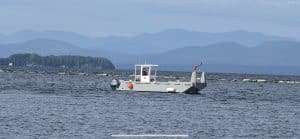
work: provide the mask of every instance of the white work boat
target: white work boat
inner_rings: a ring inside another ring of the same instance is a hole
[[[195,65],[195,66],[192,72],[191,79],[190,81],[182,82],[178,80],[176,81],[171,81],[163,82],[157,81],[156,68],[157,70],[158,65],[146,64],[141,64],[139,65],[135,65],[134,79],[126,81],[124,80],[113,79],[110,84],[112,90],[125,90],[129,91],[148,92],[157,92],[188,93],[197,93],[201,90],[207,86],[206,77],[204,72],[201,73],[201,76],[199,80],[197,80],[197,76],[200,65]]]

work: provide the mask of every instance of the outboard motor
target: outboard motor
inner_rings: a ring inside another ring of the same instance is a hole
[[[120,84],[119,80],[115,79],[113,79],[110,84],[112,90],[116,90],[120,85]]]

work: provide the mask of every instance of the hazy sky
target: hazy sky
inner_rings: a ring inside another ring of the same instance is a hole
[[[300,0],[205,0],[106,0],[108,1],[100,0],[0,0],[0,34],[6,34],[27,29],[39,31],[48,30],[59,30],[76,32],[91,36],[122,35],[132,35],[147,32],[157,32],[166,29],[175,28],[186,29],[195,31],[216,32],[220,32],[236,30],[246,30],[266,33],[270,34],[300,38]]]

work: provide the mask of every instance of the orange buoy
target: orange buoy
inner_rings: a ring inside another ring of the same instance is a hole
[[[129,89],[133,89],[133,85],[132,82],[128,82],[127,85],[127,86]]]

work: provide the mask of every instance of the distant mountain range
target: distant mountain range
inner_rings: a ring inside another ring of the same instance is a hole
[[[253,47],[267,41],[275,41],[282,40],[295,41],[295,39],[283,37],[267,35],[261,33],[255,32],[241,31],[236,31],[220,33],[214,33],[200,32],[190,31],[179,29],[172,29],[154,33],[147,33],[134,36],[130,37],[119,37],[115,36],[109,37],[101,37],[95,38],[82,35],[70,32],[54,31],[45,31],[41,32],[27,31],[23,31],[19,32],[9,35],[0,35],[0,40],[1,44],[7,43],[11,43],[22,42],[31,40],[36,39],[46,39],[62,41],[75,45],[81,48],[90,48],[111,51],[116,52],[120,52],[128,54],[150,54],[168,51],[173,49],[180,48],[187,46],[204,46],[216,43],[225,42],[235,42],[249,47]]]
[[[26,30],[18,32],[8,35],[0,35],[0,40],[1,44],[13,43],[17,43],[24,42],[36,39],[45,39],[52,40],[63,41],[80,47],[81,46],[86,48],[93,44],[95,44],[95,41],[96,39],[82,35],[75,33],[71,32],[57,31],[43,31],[41,32]]]
[[[157,63],[165,64],[186,63],[198,63],[202,61],[206,63],[215,64],[247,65],[266,66],[276,65],[281,66],[300,66],[300,61],[299,63],[300,55],[299,56],[300,48],[300,42],[284,41],[269,41],[261,44],[255,47],[248,47],[232,42],[228,42],[218,43],[200,47],[194,46],[179,48],[173,50],[158,54],[149,56],[146,58]]]
[[[167,30],[161,32],[149,34],[143,34],[132,37],[115,37],[93,38],[74,33],[54,31],[37,32],[27,31],[20,32],[10,35],[0,35],[0,57],[5,57],[17,53],[36,53],[42,55],[66,55],[101,56],[106,57],[112,61],[117,67],[126,68],[130,65],[137,63],[156,63],[171,68],[164,68],[169,69],[182,66],[183,68],[175,68],[181,70],[193,64],[203,62],[207,65],[206,69],[209,71],[222,72],[240,72],[269,73],[300,74],[300,54],[300,42],[294,39],[282,37],[265,35],[261,33],[256,33],[244,31],[237,31],[221,33],[214,33],[194,32],[182,30]]]
[[[82,51],[81,48],[75,46],[69,43],[67,43],[62,41],[43,39],[33,39],[35,40],[30,40],[25,42],[6,44],[0,44],[0,53],[1,57],[5,57],[16,53],[37,53],[43,55],[56,54],[54,55],[72,54],[77,53]]]

